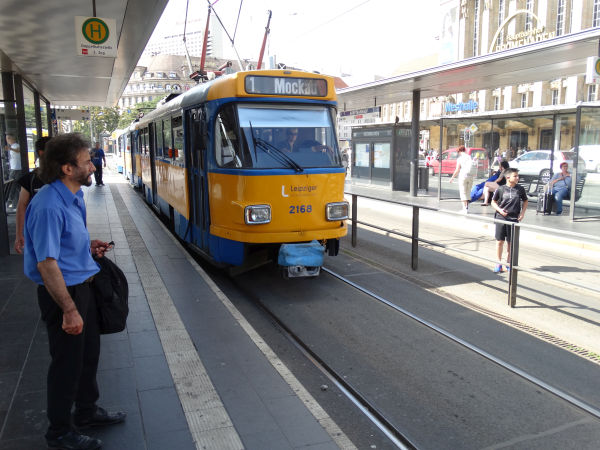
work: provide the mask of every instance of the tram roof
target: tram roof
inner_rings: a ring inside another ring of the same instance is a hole
[[[587,57],[597,55],[599,50],[600,28],[575,33],[513,49],[472,58],[449,64],[343,89],[337,90],[339,110],[351,110],[404,101],[412,100],[413,90],[420,89],[422,98],[445,96],[451,94],[533,82],[543,80],[553,80],[561,77],[585,74]]]
[[[76,52],[74,16],[92,16],[92,2],[76,0],[4,0],[0,12],[0,70],[17,72],[54,105],[81,105],[114,106],[121,95],[166,5],[169,0],[105,0],[97,3],[96,13],[98,17],[115,19],[118,36],[117,58],[79,56]]]

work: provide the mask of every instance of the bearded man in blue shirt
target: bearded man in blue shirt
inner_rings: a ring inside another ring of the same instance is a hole
[[[96,405],[99,395],[96,377],[100,348],[100,338],[94,292],[91,285],[94,276],[100,270],[92,255],[102,257],[109,246],[108,242],[90,239],[86,226],[86,211],[82,186],[90,186],[94,167],[90,160],[89,145],[77,132],[53,137],[47,144],[42,167],[42,177],[47,183],[32,200],[26,211],[24,235],[25,239],[24,266],[25,274],[38,284],[38,301],[48,333],[51,361],[47,378],[47,414],[50,423],[46,435],[48,447],[53,449],[84,450],[97,449],[103,444],[100,440],[79,433],[79,429],[122,422],[125,418],[125,412],[110,413]],[[73,418],[70,413],[74,403],[75,409]]]

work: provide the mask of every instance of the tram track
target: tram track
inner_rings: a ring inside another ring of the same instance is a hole
[[[495,356],[475,345],[416,315],[405,309],[359,285],[337,273],[323,266],[322,271],[332,276],[374,299],[386,305],[396,311],[410,318],[456,343],[468,349],[507,370],[521,377],[552,394],[588,413],[598,419],[600,419],[600,410],[594,407],[547,383],[527,372]]]
[[[318,355],[295,333],[255,294],[251,292],[244,286],[234,281],[236,287],[252,300],[286,338],[290,342],[324,375],[331,380],[344,396],[349,400],[398,448],[405,450],[417,449],[416,445],[397,427],[392,424],[380,410],[340,374]]]
[[[256,294],[244,285],[234,281],[235,286],[254,303],[283,336],[297,348],[313,366],[328,378],[353,405],[365,416],[398,448],[407,449],[418,448],[414,441],[410,439],[405,431],[386,416],[385,412],[381,409],[365,395],[348,382],[345,377],[334,368],[322,357],[289,326],[260,298],[260,294]],[[376,301],[411,319],[419,324],[504,369],[551,394],[597,419],[600,419],[600,410],[576,398],[563,390],[552,385],[504,360],[424,319],[399,306],[364,287],[323,266],[323,274],[343,283],[371,299]]]

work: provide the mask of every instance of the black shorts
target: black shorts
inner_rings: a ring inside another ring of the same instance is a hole
[[[502,241],[506,240],[507,242],[511,242],[512,232],[512,224],[498,223],[497,222],[496,227],[495,237],[497,241]]]

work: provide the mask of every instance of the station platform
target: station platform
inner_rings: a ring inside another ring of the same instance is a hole
[[[98,379],[101,395],[98,404],[109,410],[125,410],[128,416],[125,423],[94,430],[88,433],[103,440],[103,449],[303,449],[353,449],[353,445],[325,412],[263,341],[215,284],[171,235],[134,190],[118,175],[105,172],[105,186],[84,188],[90,237],[115,242],[115,249],[107,255],[117,262],[129,280],[130,310],[127,329],[121,333],[103,336]],[[0,285],[4,295],[0,296],[0,450],[26,450],[46,448],[43,436],[47,427],[45,380],[49,359],[46,331],[37,306],[36,285],[24,276],[22,255],[0,258]]]
[[[405,191],[393,191],[388,187],[364,184],[348,177],[345,184],[346,201],[352,202],[352,195],[356,193],[358,205],[364,204],[365,199],[379,201],[396,203],[405,206],[416,206],[433,209],[436,211],[421,210],[421,220],[428,220],[441,226],[466,227],[470,233],[482,233],[493,237],[495,228],[494,220],[495,210],[490,206],[484,207],[481,200],[470,204],[468,214],[462,214],[462,204],[456,190],[456,198],[438,199],[437,191],[428,193],[420,190],[416,198]],[[586,259],[600,257],[600,217],[594,217],[571,220],[569,216],[569,204],[565,202],[563,214],[559,216],[536,214],[537,198],[530,197],[527,211],[521,224],[521,242],[526,242],[543,248],[551,246],[565,250],[571,255],[576,254]]]

